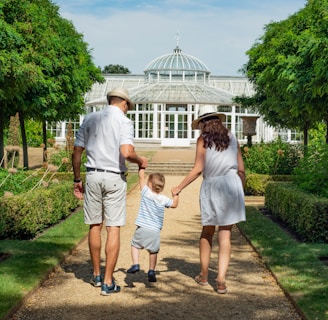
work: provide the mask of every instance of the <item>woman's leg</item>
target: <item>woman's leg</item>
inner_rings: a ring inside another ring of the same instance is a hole
[[[212,242],[213,236],[215,232],[215,226],[203,226],[200,238],[199,245],[200,263],[201,269],[200,274],[202,278],[202,279],[207,280],[208,276],[208,270],[209,266],[212,247]]]
[[[217,282],[220,283],[224,283],[225,281],[228,268],[230,262],[231,250],[231,233],[232,225],[228,225],[230,226],[223,226],[219,227],[218,236],[218,244],[219,248],[218,257],[218,273]]]

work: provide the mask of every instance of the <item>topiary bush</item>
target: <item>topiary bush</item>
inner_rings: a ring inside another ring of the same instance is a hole
[[[303,240],[309,242],[319,242],[328,243],[328,198],[318,197],[303,191],[292,183],[282,182],[272,182],[267,184],[265,191],[265,206],[273,215],[280,218],[284,222]]]
[[[0,239],[31,239],[46,228],[57,223],[71,214],[74,209],[78,207],[80,201],[73,195],[72,185],[72,181],[49,185],[49,188],[38,189],[34,191],[21,194],[14,196],[0,198]]]

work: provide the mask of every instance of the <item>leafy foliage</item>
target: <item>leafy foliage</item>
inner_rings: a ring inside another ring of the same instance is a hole
[[[279,140],[269,143],[265,143],[253,144],[251,148],[246,146],[242,147],[242,153],[245,165],[247,172],[255,173],[259,174],[280,175],[285,175],[292,174],[295,167],[297,166],[300,159],[303,155],[303,147],[299,145],[295,145],[283,142],[280,138]]]
[[[116,65],[111,64],[107,65],[103,68],[102,73],[109,74],[129,74],[131,73],[129,69],[121,65]]]
[[[29,118],[45,121],[56,121],[65,120],[83,112],[83,94],[90,89],[94,82],[100,82],[104,80],[99,69],[93,64],[91,55],[87,44],[83,40],[83,36],[77,32],[71,22],[61,17],[58,11],[58,7],[48,0],[2,0],[0,7],[0,100],[1,107],[0,126],[2,130],[9,116],[19,112],[21,122]],[[0,135],[4,134],[1,129]],[[0,149],[4,148],[0,144]]]
[[[291,183],[282,182],[268,183],[265,192],[265,207],[274,215],[278,217],[290,227],[302,240],[310,242],[321,242],[328,243],[328,198],[318,197],[303,191]]]
[[[247,107],[251,107],[259,112],[270,125],[288,128],[299,128],[304,130],[304,142],[306,146],[308,129],[323,120],[328,124],[328,111],[327,107],[328,97],[328,90],[326,84],[328,80],[327,68],[328,54],[328,32],[328,13],[327,0],[309,0],[305,8],[285,20],[268,24],[265,28],[265,33],[252,47],[247,53],[249,60],[242,70],[253,84],[256,92],[253,97],[239,97],[235,100]]]
[[[328,197],[328,145],[323,143],[309,146],[305,156],[300,162],[298,167],[294,169],[295,177],[295,183],[303,190],[315,194],[319,196]]]
[[[30,239],[34,237],[45,228],[54,224],[71,214],[72,210],[78,206],[78,201],[74,196],[72,190],[72,182],[64,182],[60,184],[53,185],[48,189],[39,190],[38,192],[30,193],[24,193],[16,196],[0,198],[0,215],[1,219],[0,230],[0,238],[2,239],[10,237],[16,239]]]
[[[42,134],[41,136],[42,130],[42,124],[41,122],[36,120],[28,119],[25,123],[26,134],[27,138],[27,145],[30,147],[39,147],[42,145],[43,141]],[[50,146],[52,146],[52,141],[56,140],[55,139],[54,135],[51,134],[49,130],[47,132],[47,140]]]

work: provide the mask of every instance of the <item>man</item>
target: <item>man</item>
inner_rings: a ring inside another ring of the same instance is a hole
[[[133,109],[134,105],[130,100],[128,91],[123,88],[114,88],[107,95],[108,105],[101,111],[88,114],[85,118],[77,134],[72,159],[74,174],[74,195],[79,199],[83,199],[84,192],[84,223],[90,225],[88,242],[93,268],[93,275],[90,282],[94,286],[101,287],[101,295],[107,295],[120,291],[120,286],[116,285],[113,275],[120,249],[120,227],[125,225],[126,219],[126,180],[125,173],[127,169],[125,164],[126,160],[138,164],[139,168],[145,168],[148,164],[146,158],[138,156],[134,148],[134,134],[133,123],[126,115],[127,111]],[[101,232],[103,221],[106,227],[107,235],[105,246],[106,260],[104,278],[102,278],[100,267],[101,249]],[[80,175],[81,157],[85,148],[87,158],[86,167],[86,183],[84,191]]]

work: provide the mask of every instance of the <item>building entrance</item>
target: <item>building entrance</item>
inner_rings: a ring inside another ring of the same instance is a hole
[[[188,130],[188,118],[187,105],[178,105],[180,106],[167,105],[167,111],[164,111],[163,116],[164,121],[162,121],[161,126],[162,126],[161,131],[162,135],[161,139],[162,143],[162,146],[190,146],[190,138],[188,133],[191,130]]]

